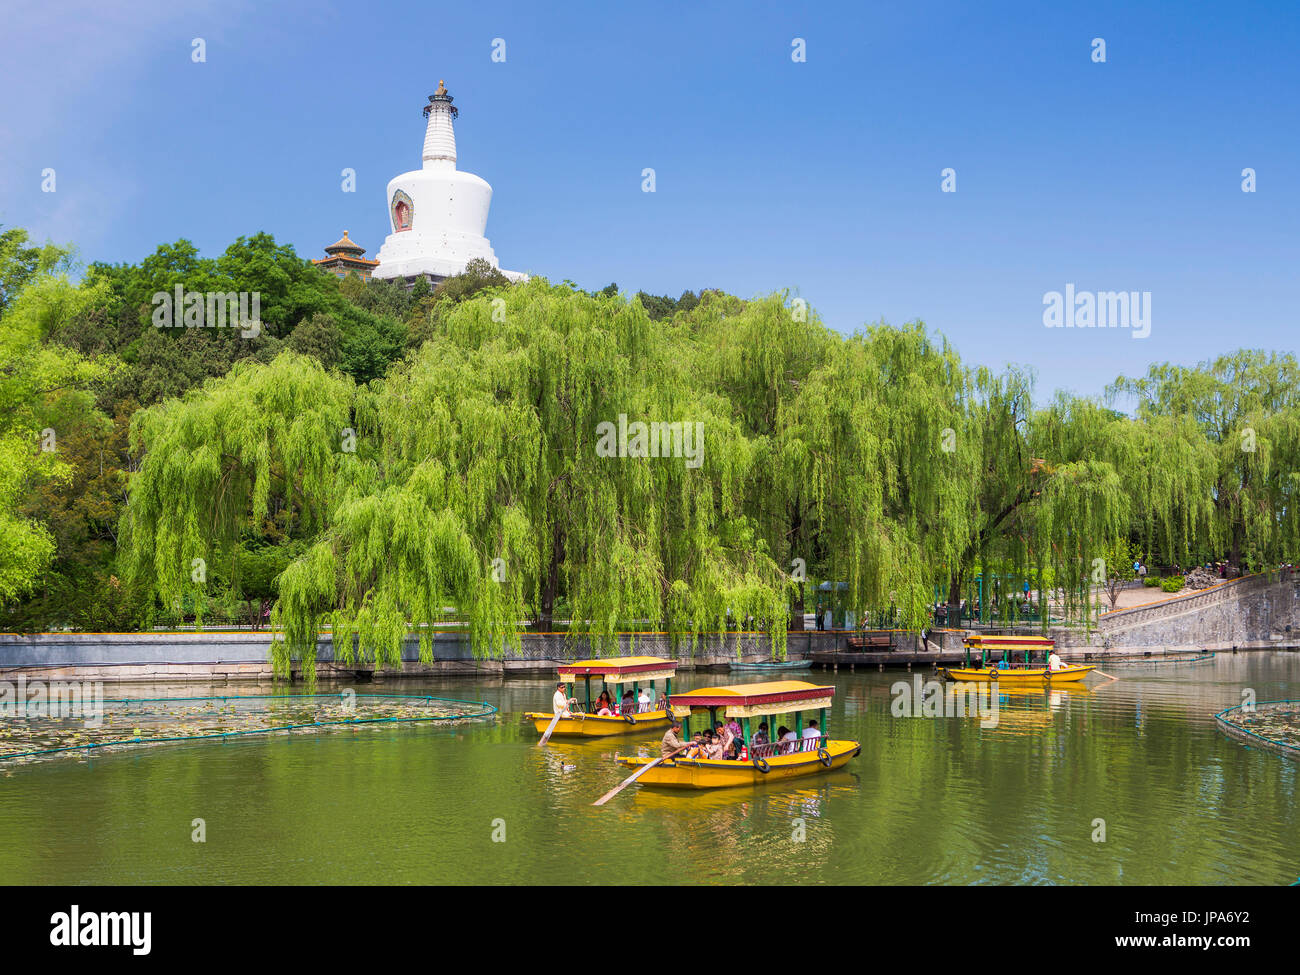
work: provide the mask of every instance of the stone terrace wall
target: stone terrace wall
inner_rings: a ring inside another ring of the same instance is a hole
[[[158,632],[115,634],[56,633],[28,635],[0,634],[0,674],[41,672],[43,676],[109,680],[193,679],[198,680],[265,679],[272,676],[267,632]],[[511,672],[551,673],[558,662],[596,655],[585,641],[560,634],[523,634],[521,651],[486,660],[477,660],[463,634],[436,633],[432,664],[419,662],[418,639],[410,638],[403,647],[401,670],[377,671],[382,676],[400,677]],[[682,641],[675,653],[670,636],[656,633],[621,634],[619,654],[676,657],[684,668],[722,666],[735,659],[756,660],[770,657],[769,640],[761,633],[733,632],[702,637],[693,654],[689,641]],[[317,646],[318,673],[347,675],[375,670],[373,664],[347,664],[336,660],[331,637],[323,636]],[[812,650],[833,648],[841,636],[835,633],[791,632],[786,640],[790,657],[799,658]]]
[[[1290,647],[1300,645],[1300,601],[1297,597],[1297,577],[1291,572],[1271,576],[1256,575],[1226,582],[1198,592],[1101,616],[1097,630],[1086,640],[1080,633],[1053,630],[1053,635],[1062,647],[1086,648],[1108,646],[1113,649],[1148,648],[1203,648],[1213,650],[1244,648]]]

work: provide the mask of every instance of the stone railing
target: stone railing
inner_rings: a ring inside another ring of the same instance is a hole
[[[1280,575],[1253,575],[1219,584],[1204,590],[1103,615],[1089,645],[1108,645],[1114,648],[1133,647],[1175,647],[1226,648],[1294,645],[1300,638],[1300,601],[1292,572],[1285,571]]]
[[[1261,575],[1251,575],[1221,583],[1207,589],[1102,615],[1098,621],[1098,629],[1104,635],[1163,620],[1190,612],[1199,612],[1227,601],[1240,599],[1249,593],[1265,588],[1268,584],[1266,577]]]

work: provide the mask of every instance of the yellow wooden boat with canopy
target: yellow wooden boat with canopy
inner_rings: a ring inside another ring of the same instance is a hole
[[[680,756],[663,761],[642,774],[638,781],[645,785],[697,789],[748,786],[800,777],[843,767],[862,750],[856,740],[830,738],[827,734],[827,719],[835,688],[798,681],[778,681],[703,688],[668,696],[673,715],[683,720],[683,737],[689,737],[692,723],[707,721],[710,729],[723,719],[735,719],[741,726],[744,745],[741,759],[714,759]],[[754,745],[752,734],[762,720],[774,729],[786,715],[796,739]],[[637,769],[652,763],[653,758],[621,757],[616,760],[626,768]]]
[[[600,737],[666,729],[671,724],[665,701],[661,702],[670,692],[676,661],[648,656],[584,660],[558,667],[559,679],[566,684],[566,696],[580,702],[556,723],[552,735],[563,737]],[[612,706],[608,715],[597,714],[591,678],[600,678],[603,690],[611,690]],[[539,733],[545,733],[555,716],[553,712],[527,712],[524,719],[533,721]],[[625,706],[619,688],[630,686],[633,702],[638,700],[642,689],[649,691],[650,706],[635,703]],[[663,680],[663,694],[657,693],[656,684]],[[580,682],[584,692],[582,696],[575,694]]]
[[[1061,683],[1081,681],[1096,668],[1091,665],[1068,664],[1053,671],[1048,665],[1048,659],[1054,649],[1054,641],[1044,637],[978,634],[967,637],[963,642],[965,654],[963,668],[942,668],[943,675],[955,681],[996,682],[1000,684]],[[996,667],[990,657],[992,651],[999,651],[1001,656]],[[979,666],[972,666],[973,651],[979,651]],[[1032,656],[1041,651],[1042,664],[1032,663]]]

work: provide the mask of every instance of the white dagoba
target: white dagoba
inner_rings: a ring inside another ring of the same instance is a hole
[[[435,282],[464,271],[469,261],[480,257],[501,271],[485,231],[492,194],[491,185],[476,175],[456,170],[457,154],[453,121],[459,114],[442,81],[423,110],[427,124],[420,170],[405,173],[388,182],[387,192],[391,230],[376,256],[379,263],[371,275],[376,278],[414,278],[423,276]],[[524,273],[501,270],[510,280],[527,279]]]

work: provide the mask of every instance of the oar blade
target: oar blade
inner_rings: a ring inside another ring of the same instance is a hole
[[[538,747],[546,745],[561,717],[561,713],[556,713],[539,742]]]
[[[643,774],[678,752],[674,752],[670,755],[662,756],[652,761],[643,766],[621,783],[594,802],[592,806],[602,806],[629,785],[635,781]]]

